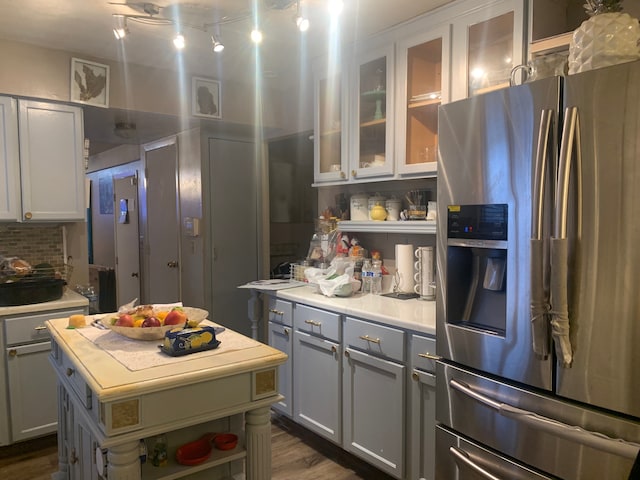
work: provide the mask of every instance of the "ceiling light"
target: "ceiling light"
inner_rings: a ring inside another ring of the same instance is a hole
[[[184,36],[180,33],[178,33],[173,40],[173,45],[174,43],[175,48],[179,50],[184,49],[185,45],[185,40]]]
[[[214,52],[218,53],[223,51],[225,47],[224,46],[218,39],[217,40],[213,34],[211,37]]]
[[[309,21],[307,18],[303,17],[300,11],[300,0],[297,0],[295,21],[298,28],[300,32],[305,32],[309,29],[309,25],[310,25]]]
[[[259,44],[261,43],[263,39],[263,35],[261,31],[257,28],[254,28],[251,33],[250,35],[251,39],[255,44]]]
[[[119,15],[114,15],[114,25],[113,32],[116,39],[120,40],[124,38],[128,34],[127,21],[125,16]]]

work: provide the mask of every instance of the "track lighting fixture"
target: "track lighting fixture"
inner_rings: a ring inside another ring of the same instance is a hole
[[[211,38],[213,46],[213,51],[217,53],[219,53],[223,51],[225,47],[224,46],[213,34]]]
[[[180,7],[165,8],[151,3],[114,3],[114,5],[125,5],[139,10],[139,13],[113,14],[114,20],[113,32],[116,39],[121,40],[130,33],[126,22],[133,22],[156,26],[168,26],[179,27],[181,31],[177,33],[173,41],[175,48],[182,49],[186,46],[183,28],[199,30],[210,34],[214,52],[222,52],[225,47],[220,39],[220,28],[226,25],[249,20],[254,16],[254,12],[250,10],[241,10],[233,14],[223,16],[210,23],[195,24],[178,21]],[[300,5],[301,0],[261,0],[262,6],[257,10],[264,11],[283,11],[292,9],[295,4],[296,10],[294,20],[300,32],[308,31],[310,24],[309,19],[303,16]],[[263,34],[256,25],[250,36],[252,41],[256,44],[262,43]],[[330,11],[334,14],[339,13],[343,4],[342,0],[329,0]]]
[[[114,15],[114,25],[113,32],[116,39],[121,40],[128,34],[127,21],[126,17],[119,15]]]
[[[173,40],[173,43],[176,49],[180,50],[184,49],[185,45],[185,40],[184,36],[180,33],[177,33]]]

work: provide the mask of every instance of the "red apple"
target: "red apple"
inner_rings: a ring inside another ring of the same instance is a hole
[[[162,326],[160,322],[157,318],[152,316],[147,318],[143,321],[141,326],[142,328],[151,327],[157,327]]]
[[[184,325],[187,320],[187,316],[184,312],[180,310],[174,309],[167,314],[164,321],[164,325]]]
[[[134,325],[134,320],[132,316],[128,314],[120,314],[115,324],[116,326],[129,327],[133,327]]]

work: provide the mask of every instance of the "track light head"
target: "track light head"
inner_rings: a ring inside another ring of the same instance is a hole
[[[214,52],[219,53],[223,51],[225,47],[224,46],[216,37],[212,35],[211,40],[212,40],[213,50]]]
[[[179,33],[173,38],[173,43],[176,49],[180,50],[184,49],[185,45],[185,40],[184,36],[180,33]]]
[[[125,16],[119,15],[114,15],[114,26],[113,31],[114,35],[117,40],[121,40],[125,38],[125,37],[129,32],[127,25],[127,20]]]
[[[261,31],[256,27],[252,31],[250,35],[251,39],[255,44],[259,44],[261,43],[263,39],[263,35]]]

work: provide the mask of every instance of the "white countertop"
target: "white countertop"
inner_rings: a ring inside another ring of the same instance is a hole
[[[418,299],[401,300],[377,295],[359,293],[349,297],[327,297],[320,293],[316,293],[314,288],[309,285],[274,291],[264,291],[279,298],[311,306],[382,323],[386,325],[393,326],[435,336],[436,330],[436,320],[435,301],[429,301]]]
[[[35,313],[44,311],[59,310],[77,307],[87,307],[89,303],[87,298],[72,290],[65,287],[63,295],[60,299],[52,301],[23,305],[3,307],[0,307],[0,317],[3,317],[11,315]]]

